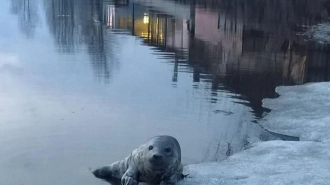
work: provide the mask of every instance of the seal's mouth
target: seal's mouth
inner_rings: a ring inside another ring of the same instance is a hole
[[[150,160],[149,158],[149,163],[152,165],[163,165],[164,164],[164,160],[156,160],[152,158]]]
[[[157,164],[149,163],[148,166],[148,168],[155,172],[163,172],[166,168],[166,166],[161,164]]]
[[[150,158],[149,161],[149,167],[155,170],[161,170],[165,168],[166,168],[167,164],[165,160],[164,159],[160,159]]]

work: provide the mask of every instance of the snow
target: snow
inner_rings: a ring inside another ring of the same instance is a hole
[[[266,116],[264,120],[260,121],[264,128],[274,132],[279,133],[296,136],[300,137],[301,140],[306,141],[330,141],[330,95],[330,82],[323,82],[321,83],[314,83],[306,84],[301,86],[281,87],[276,88],[276,92],[280,94],[280,97],[275,99],[265,99],[262,106],[272,109],[271,113]]]
[[[223,161],[209,163],[193,164],[185,166],[184,173],[190,176],[177,184],[180,185],[219,185],[223,184],[230,185],[261,185],[265,184],[272,185],[280,185],[284,184],[297,185],[309,185],[313,184],[324,185],[329,184],[330,178],[329,172],[330,168],[330,129],[330,82],[324,82],[320,83],[312,83],[299,86],[281,87],[275,88],[281,97],[274,99],[265,99],[263,102],[265,107],[273,110],[260,122],[265,128],[278,133],[299,136],[302,141],[275,141],[259,142],[252,144],[251,148],[235,154]]]
[[[250,149],[234,155],[219,163],[209,163],[190,165],[186,167],[185,172],[192,178],[188,178],[177,184],[182,185],[191,185],[195,184],[212,185],[219,185],[223,184],[230,185],[245,185],[284,184],[298,185],[325,184],[329,184],[330,177],[329,172],[330,166],[329,159],[330,149],[328,144],[309,142],[302,142],[270,141],[256,144]]]

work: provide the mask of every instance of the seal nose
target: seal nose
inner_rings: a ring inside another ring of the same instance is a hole
[[[153,158],[157,160],[161,159],[163,156],[161,155],[155,155],[157,154],[153,155]]]

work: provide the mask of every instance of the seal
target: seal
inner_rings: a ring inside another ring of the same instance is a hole
[[[168,185],[175,185],[178,181],[184,177],[183,173],[183,166],[181,162],[181,150],[179,142],[174,137],[166,135],[160,135],[152,138],[132,151],[130,155],[123,160],[118,161],[106,166],[97,169],[92,171],[95,177],[106,180],[113,179],[113,178],[120,179],[122,185],[138,185],[139,182],[144,182],[153,184]]]

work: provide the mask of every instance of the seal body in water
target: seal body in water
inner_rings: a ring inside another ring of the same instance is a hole
[[[181,163],[181,149],[179,144],[177,140],[171,136],[163,135],[154,137],[134,150],[133,150],[131,154],[123,160],[115,162],[107,166],[102,167],[97,169],[92,172],[97,178],[104,179],[109,179],[114,178],[121,179],[121,185],[136,185],[140,182],[145,182],[154,184],[167,185],[173,185],[180,180],[183,176],[183,166]]]

